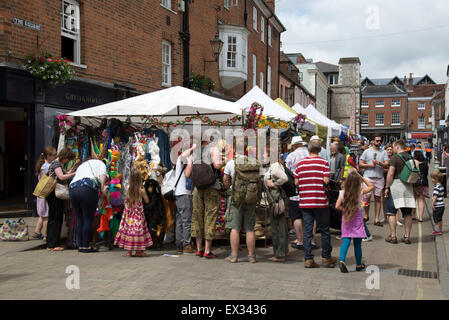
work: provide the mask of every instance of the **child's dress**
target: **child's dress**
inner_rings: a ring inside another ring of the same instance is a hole
[[[352,220],[346,223],[345,218],[345,214],[342,214],[342,218],[341,237],[344,238],[366,238],[367,236],[365,230],[363,218],[361,204],[357,209],[356,213]],[[344,190],[340,190],[340,196],[343,200],[344,196]]]
[[[49,210],[47,200],[45,199],[37,198],[36,201],[36,208],[38,216],[42,217],[43,218],[47,218]],[[50,166],[50,163],[46,162],[42,165],[38,178],[40,180],[43,175],[47,173]]]
[[[119,247],[129,251],[136,250],[144,250],[153,244],[145,219],[142,201],[141,201],[130,210],[128,200],[124,203],[126,204],[123,214],[119,229],[115,238],[114,245],[118,245]]]

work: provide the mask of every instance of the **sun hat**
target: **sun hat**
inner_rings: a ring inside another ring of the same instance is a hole
[[[312,140],[317,140],[321,142],[322,142],[322,140],[319,136],[315,135],[311,137],[309,141],[310,142],[314,141]]]
[[[301,136],[294,136],[292,139],[291,143],[290,144],[290,145],[294,145],[300,143],[306,144],[308,143],[304,141]]]

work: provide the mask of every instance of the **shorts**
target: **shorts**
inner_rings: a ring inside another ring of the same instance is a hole
[[[382,178],[367,178],[373,185],[374,186],[374,190],[373,192],[375,196],[380,197],[381,197],[383,189],[384,189],[385,185],[385,180],[382,176]]]
[[[299,201],[288,200],[288,217],[293,221],[297,220],[298,219],[303,219],[303,215],[302,211],[299,207]]]
[[[444,213],[445,207],[437,207],[433,212],[433,218],[435,223],[438,223],[442,221],[442,217]]]
[[[397,212],[397,210],[394,205],[393,199],[390,191],[389,193],[386,201],[386,215],[389,216],[396,216]],[[400,208],[402,213],[403,218],[407,217],[412,215],[412,208]]]
[[[198,190],[196,187],[193,194],[193,208],[192,213],[191,236],[197,238],[203,238],[207,240],[213,240],[215,235],[216,225],[220,203],[220,195],[219,191],[211,188]]]
[[[240,208],[231,203],[228,214],[226,218],[226,228],[240,231],[242,228],[242,232],[254,232],[256,221],[256,216],[255,211],[256,205],[244,205],[240,207]]]

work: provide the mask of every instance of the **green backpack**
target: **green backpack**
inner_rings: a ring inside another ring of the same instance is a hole
[[[248,157],[245,156],[244,158],[240,156],[240,160],[241,164],[237,164],[238,161],[236,157],[235,162],[235,172],[232,185],[232,201],[236,206],[249,205],[255,205],[260,201],[261,197],[261,176],[260,172],[261,164],[257,159],[255,164],[248,163]]]
[[[419,163],[412,159],[406,160],[405,159],[401,154],[398,154],[398,155],[404,163],[404,166],[402,170],[398,175],[400,180],[404,183],[413,184],[417,182],[419,178],[419,174],[420,172],[419,167]]]

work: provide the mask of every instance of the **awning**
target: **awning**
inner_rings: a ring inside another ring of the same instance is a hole
[[[412,138],[417,139],[426,139],[433,134],[431,133],[412,133]]]

